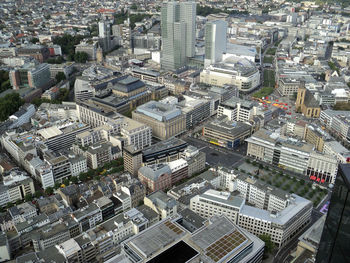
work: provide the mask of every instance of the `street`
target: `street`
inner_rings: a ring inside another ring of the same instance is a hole
[[[231,151],[227,149],[216,146],[207,142],[203,141],[202,140],[190,137],[183,138],[183,141],[184,140],[190,144],[198,148],[198,149],[206,154],[206,159],[207,163],[211,166],[215,166],[220,165],[230,168],[229,167],[237,166],[239,163],[244,161],[244,159],[245,151],[243,154],[244,149],[238,149],[238,152]]]

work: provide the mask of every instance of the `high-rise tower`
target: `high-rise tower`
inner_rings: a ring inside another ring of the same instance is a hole
[[[217,20],[215,21],[210,21],[206,23],[205,30],[205,66],[220,61],[222,57],[222,54],[226,52],[227,40],[227,34],[226,36],[227,28],[227,22],[222,20]]]
[[[176,70],[186,66],[187,58],[193,57],[195,52],[195,30],[196,8],[195,2],[179,2],[171,1],[173,2],[164,3],[161,10],[162,47],[161,65],[164,70]]]

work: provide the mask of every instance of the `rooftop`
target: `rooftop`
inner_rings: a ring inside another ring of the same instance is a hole
[[[160,102],[154,101],[150,101],[138,107],[137,108],[135,112],[140,113],[141,113],[158,121],[168,121],[181,115],[181,110],[175,107],[174,105],[166,104]]]

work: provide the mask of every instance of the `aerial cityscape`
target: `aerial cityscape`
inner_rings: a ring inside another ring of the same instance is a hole
[[[47,0],[1,0],[0,5],[0,262],[27,263],[183,263],[350,263],[350,1],[320,0],[213,1],[191,0],[148,1],[144,0],[121,1]]]

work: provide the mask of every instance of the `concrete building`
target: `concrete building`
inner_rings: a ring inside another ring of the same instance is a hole
[[[79,52],[83,52],[87,54],[90,61],[96,60],[97,48],[97,41],[94,41],[94,42],[90,44],[91,43],[83,42],[77,45],[75,49],[75,53]]]
[[[290,197],[289,193],[279,189],[271,186],[262,181],[252,178],[246,175],[240,174],[231,181],[228,188],[231,192],[234,191],[239,191],[239,196],[244,199],[250,204],[251,204],[258,208],[273,212],[273,211],[277,212],[281,211],[287,207],[290,203]]]
[[[277,133],[273,133],[264,129],[260,129],[249,138],[245,140],[248,142],[247,155],[262,161],[273,164],[278,166],[301,174],[305,174],[310,156],[310,154],[313,150],[313,145],[305,143],[300,142],[300,141],[285,137],[280,137]]]
[[[291,196],[291,203],[284,209],[279,212],[271,212],[251,206],[245,204],[245,200],[239,197],[233,196],[228,192],[220,192],[213,190],[209,190],[204,193],[196,196],[191,199],[190,205],[190,209],[205,218],[209,218],[215,215],[226,215],[234,223],[247,230],[251,233],[256,235],[267,234],[271,236],[271,240],[280,247],[287,243],[291,238],[310,222],[311,218],[312,204],[311,202],[303,198],[293,194]]]
[[[219,117],[224,115],[227,116],[230,121],[238,121],[245,122],[249,121],[253,119],[253,116],[257,115],[257,111],[258,105],[256,102],[252,101],[248,101],[234,97],[233,97],[219,104],[217,116]]]
[[[163,4],[161,10],[162,50],[161,61],[162,68],[166,70],[177,70],[186,66],[187,58],[193,57],[195,53],[195,34],[196,6],[195,2],[169,2]]]
[[[222,55],[226,52],[227,36],[227,22],[222,20],[216,20],[214,21],[208,21],[205,26],[205,66],[218,62],[222,60]]]
[[[184,132],[186,128],[186,120],[185,115],[181,114],[181,110],[171,105],[155,101],[151,101],[147,103],[138,107],[132,114],[132,118],[137,121],[141,122],[147,125],[152,128],[152,136],[153,136],[161,140],[164,140],[169,138],[180,134]]]
[[[130,173],[135,176],[139,173],[138,172],[139,169],[142,165],[142,153],[141,149],[139,149],[133,146],[128,146],[123,148],[123,158],[124,166],[124,170]]]
[[[289,96],[289,97],[293,96],[298,93],[299,88],[303,88],[305,87],[305,83],[304,81],[300,79],[296,79],[288,77],[282,78],[284,77],[280,77],[279,79],[277,91],[283,96]]]
[[[90,169],[97,169],[97,168],[102,166],[106,163],[111,161],[112,159],[112,144],[108,142],[104,143],[98,143],[91,146],[87,149],[86,154],[87,164]]]
[[[162,191],[161,190],[153,193],[149,195],[144,198],[144,205],[148,206],[149,207],[153,210],[160,215],[160,219],[165,219],[165,218],[174,216],[177,212],[177,203],[175,199],[169,196]]]
[[[11,172],[3,176],[3,180],[0,186],[0,206],[5,206],[9,202],[13,203],[19,200],[23,200],[27,194],[31,196],[35,192],[33,180],[22,172],[14,170],[11,170]]]
[[[37,212],[36,207],[32,204],[28,202],[15,206],[10,208],[9,209],[8,211],[12,218],[15,224],[20,223],[18,222],[23,222],[29,219],[37,216]]]
[[[328,109],[327,110],[323,110],[320,115],[320,121],[323,126],[329,130],[337,136],[346,141],[350,141],[350,116],[349,111],[336,111]]]
[[[61,182],[65,179],[71,176],[71,170],[70,163],[68,157],[64,155],[56,156],[52,154],[47,153],[44,155],[44,159],[51,167],[52,172],[53,176],[55,182]]]
[[[237,147],[243,143],[252,133],[252,125],[242,122],[231,121],[225,116],[223,116],[209,123],[205,124],[202,130],[202,135],[211,143],[223,147],[232,149]]]

